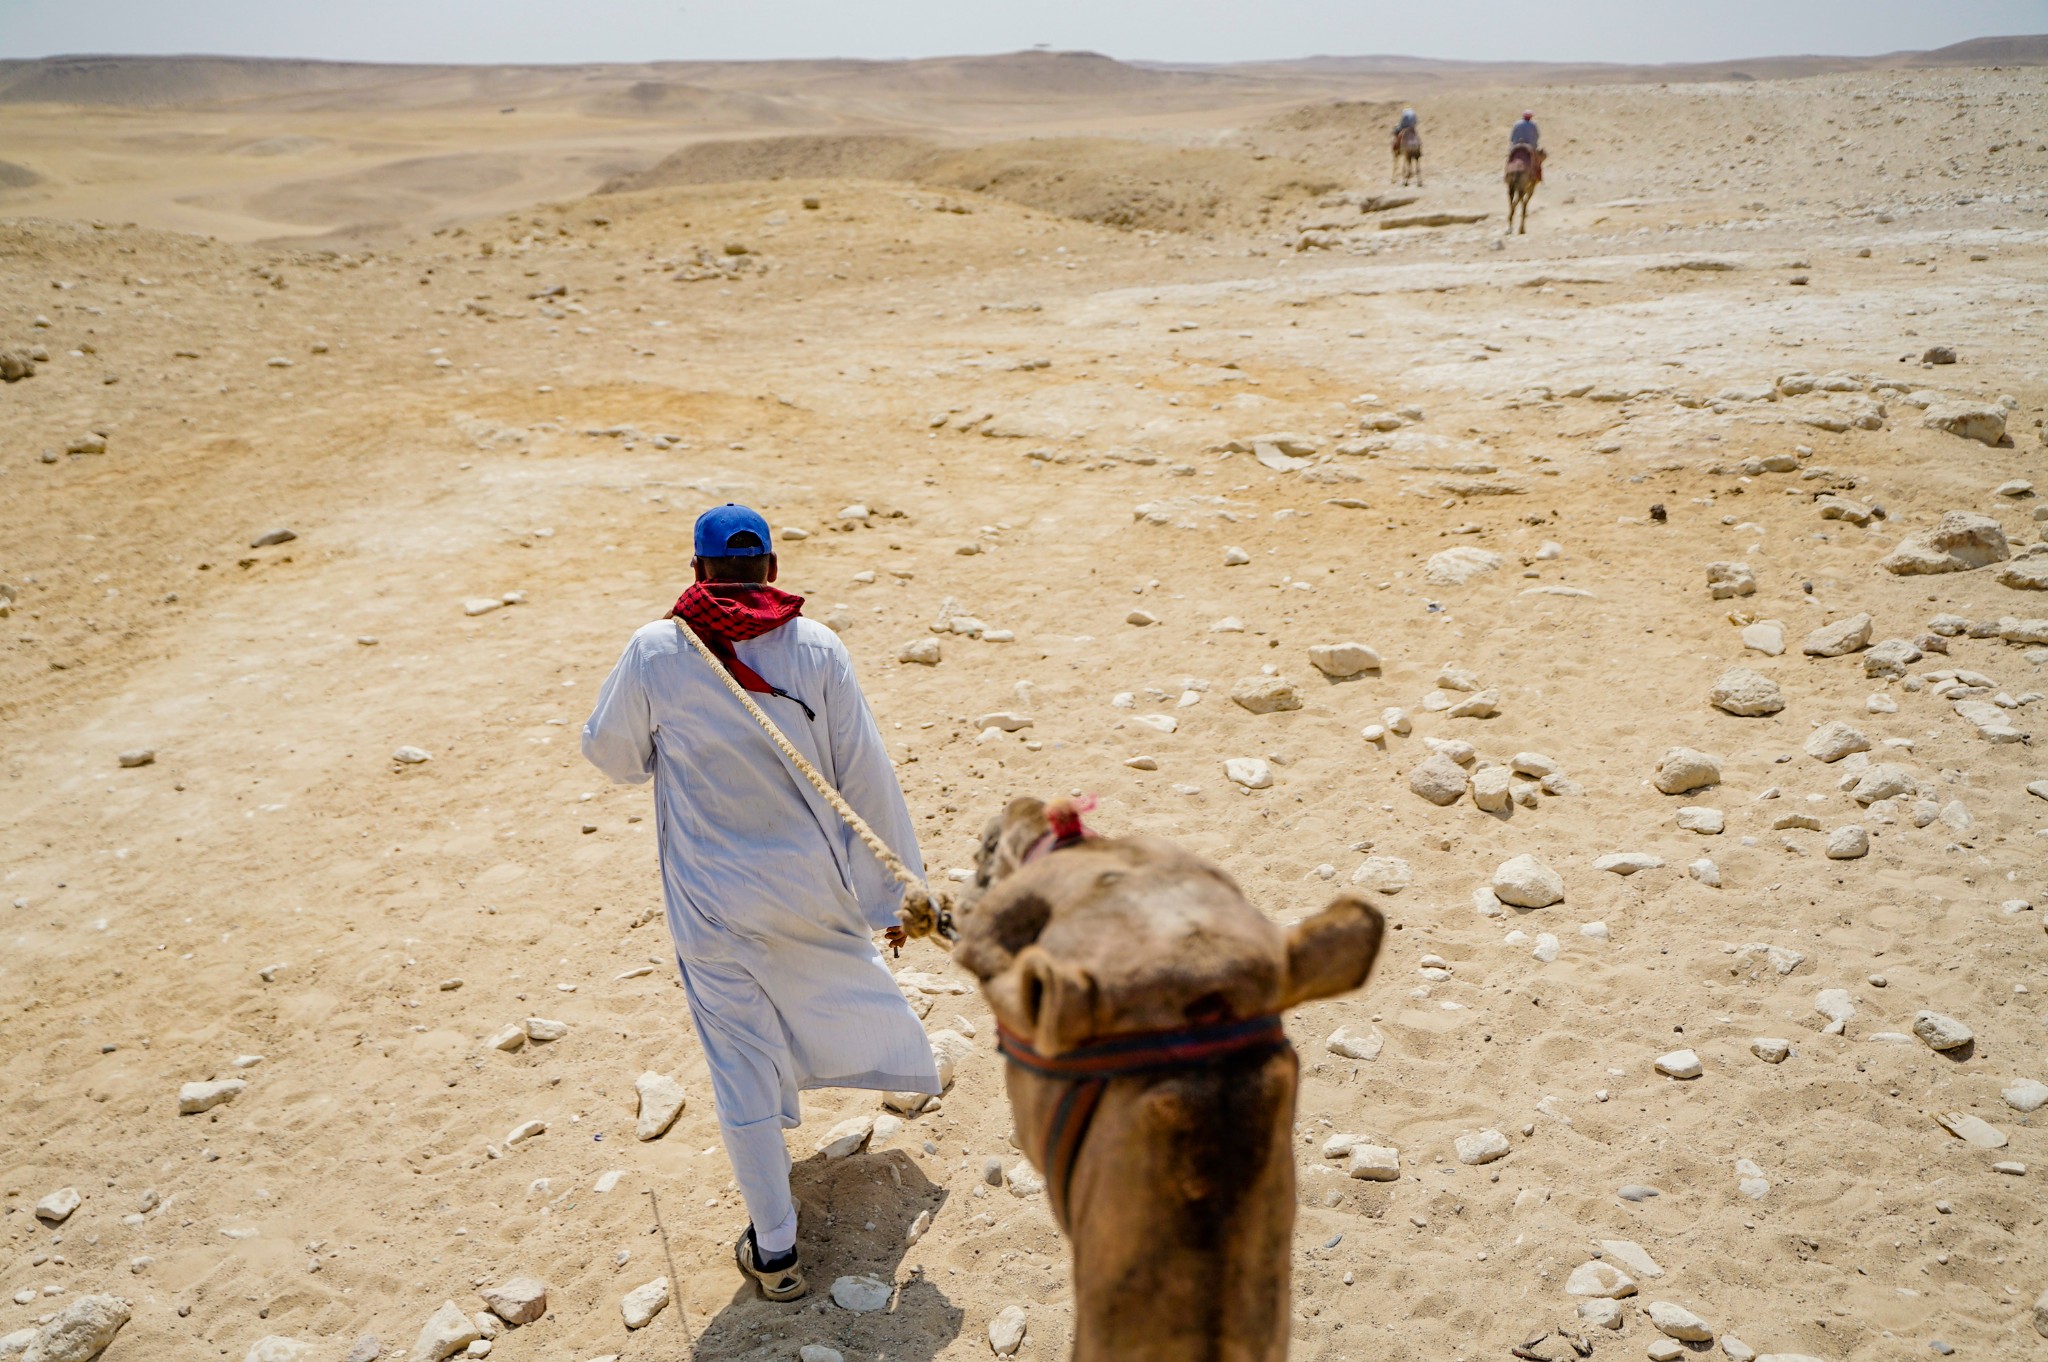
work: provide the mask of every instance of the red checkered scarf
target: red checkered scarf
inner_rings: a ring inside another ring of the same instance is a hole
[[[814,720],[815,712],[803,701],[773,685],[737,658],[733,645],[768,633],[799,617],[804,598],[766,584],[721,582],[697,582],[688,587],[675,604],[672,614],[693,629],[746,691],[793,700]]]

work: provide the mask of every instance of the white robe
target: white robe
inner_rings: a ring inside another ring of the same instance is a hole
[[[655,810],[667,918],[730,1149],[737,1131],[797,1125],[799,1089],[845,1087],[937,1093],[939,1084],[929,1041],[873,944],[871,932],[894,924],[903,891],[781,754],[670,619],[637,630],[604,686],[583,734],[583,753],[616,782],[655,781]],[[755,694],[756,704],[915,873],[923,873],[914,828],[892,765],[843,645],[831,630],[802,617],[734,649],[741,662],[812,707],[814,722],[791,700]]]

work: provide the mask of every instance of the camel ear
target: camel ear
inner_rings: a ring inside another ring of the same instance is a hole
[[[1029,1040],[1034,1049],[1047,1056],[1062,1053],[1089,1039],[1095,1031],[1098,984],[1089,972],[1059,961],[1040,947],[1032,945],[1020,951],[1011,967],[987,986],[989,1001],[1003,1025]]]
[[[1306,1001],[1347,993],[1363,985],[1371,971],[1382,944],[1385,920],[1377,907],[1360,895],[1345,894],[1332,901],[1322,912],[1292,927],[1287,934],[1288,965],[1280,1008],[1290,1008]]]

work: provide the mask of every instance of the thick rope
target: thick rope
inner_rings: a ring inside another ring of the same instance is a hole
[[[884,868],[906,891],[898,916],[908,936],[951,936],[950,907],[930,890],[786,737],[695,631],[679,618],[674,621],[680,634],[687,639],[790,763],[872,853]]]

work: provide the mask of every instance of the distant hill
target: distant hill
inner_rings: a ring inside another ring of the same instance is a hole
[[[415,77],[459,68],[401,67],[348,63],[199,56],[145,57],[105,56],[62,56],[32,60],[0,61],[0,102],[127,106],[154,106],[213,103],[320,89],[362,88],[388,83],[401,73]]]
[[[935,103],[966,109],[1032,103],[1214,107],[1247,97],[1300,98],[1402,84],[1528,82],[1593,84],[1770,79],[1885,68],[2048,64],[2048,34],[1973,39],[1936,50],[1863,57],[1792,55],[1717,62],[1635,66],[1593,63],[1471,62],[1396,55],[1314,56],[1290,60],[1215,65],[1127,62],[1086,51],[1034,51],[893,61],[658,62],[566,65],[407,65],[214,56],[73,55],[0,62],[0,102],[129,107],[232,107],[306,111],[559,103],[604,117],[666,119],[722,127],[834,124],[849,116],[872,125],[918,116]]]
[[[2048,65],[2048,35],[2017,35],[1973,39],[1930,51],[1904,55],[1904,64],[1918,67],[1933,66],[2027,66]]]
[[[1212,91],[1226,95],[1245,83],[1241,76],[1213,71],[1178,71],[1127,64],[1094,52],[1031,52],[894,61],[701,62],[475,66],[376,64],[237,57],[86,55],[0,61],[0,102],[150,107],[219,105],[271,101],[295,108],[342,106],[366,98],[397,106],[452,102],[472,98],[538,101],[568,98],[605,115],[713,112],[719,121],[793,122],[790,109],[771,103],[721,102],[713,89],[765,101],[790,98],[876,95],[976,100],[1096,99]]]

